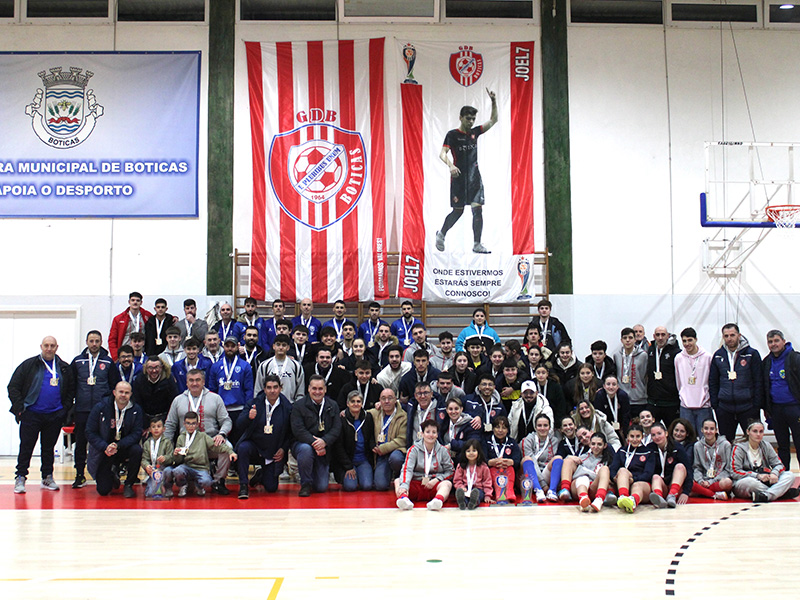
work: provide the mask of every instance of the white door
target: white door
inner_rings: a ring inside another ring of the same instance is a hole
[[[7,393],[7,386],[16,367],[24,360],[40,353],[41,340],[48,335],[56,336],[59,346],[57,353],[63,360],[69,363],[84,347],[80,337],[80,308],[72,306],[68,307],[0,307],[0,340],[4,341],[0,346],[0,399],[4,399],[4,403],[0,403],[0,456],[17,456],[19,444],[19,429],[14,417],[9,411],[10,403]],[[38,446],[34,453],[38,456]]]

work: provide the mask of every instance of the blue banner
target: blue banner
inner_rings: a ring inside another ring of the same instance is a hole
[[[0,138],[0,217],[88,217],[93,218],[196,217],[198,213],[198,183],[200,52],[106,52],[102,53],[0,53],[0,87],[3,91],[0,112],[3,134]]]

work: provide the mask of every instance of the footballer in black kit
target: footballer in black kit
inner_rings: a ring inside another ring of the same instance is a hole
[[[438,251],[444,251],[445,247],[444,243],[446,234],[458,221],[467,205],[471,207],[473,218],[473,233],[474,237],[473,252],[484,254],[491,253],[481,242],[483,224],[482,209],[484,202],[484,194],[481,176],[478,166],[478,156],[477,151],[478,137],[490,129],[497,121],[497,105],[495,93],[486,89],[492,104],[490,120],[482,125],[474,126],[477,109],[471,106],[462,106],[460,113],[460,127],[449,131],[446,135],[439,157],[449,167],[451,176],[450,197],[451,213],[446,216],[442,229],[436,232],[436,247]]]

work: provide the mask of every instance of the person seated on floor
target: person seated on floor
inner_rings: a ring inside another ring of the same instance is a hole
[[[379,491],[389,490],[393,480],[397,476],[405,458],[407,427],[407,414],[391,389],[381,391],[378,408],[372,408],[367,411],[371,416],[373,422],[375,446],[371,449],[375,456],[374,483],[375,489]]]
[[[113,398],[97,403],[92,409],[87,420],[86,435],[90,445],[87,464],[89,473],[96,481],[97,493],[104,497],[119,486],[119,471],[124,468],[127,472],[124,488],[124,498],[134,498],[136,494],[132,486],[137,479],[142,456],[142,448],[139,444],[143,428],[143,409],[131,401],[131,386],[126,382],[118,382],[113,391]]]
[[[409,451],[399,477],[394,481],[397,507],[404,511],[414,508],[414,501],[427,502],[427,509],[436,511],[441,509],[452,488],[451,479],[454,473],[454,467],[448,450],[437,441],[439,431],[435,420],[429,419],[422,424],[423,438],[414,443]]]
[[[167,489],[163,484],[164,476],[173,463],[173,457],[174,447],[171,441],[164,436],[164,419],[160,416],[155,416],[150,419],[149,429],[150,437],[142,443],[142,451],[141,467],[145,472],[147,477],[143,484],[145,488],[145,498],[151,498],[162,490],[163,495],[169,498],[172,494],[171,489]],[[156,472],[160,472],[160,476]]]
[[[179,488],[178,497],[183,497],[187,495],[189,485],[192,484],[198,496],[203,496],[211,488],[213,481],[210,471],[210,465],[209,454],[211,450],[229,455],[230,460],[235,461],[238,457],[231,447],[225,444],[216,447],[214,439],[206,433],[198,430],[199,417],[196,412],[190,411],[184,415],[183,424],[185,429],[178,437],[173,454],[173,460],[176,466],[169,473],[165,473],[165,486],[168,490],[174,482]]]
[[[753,420],[746,429],[747,439],[735,445],[732,452],[732,468],[733,492],[736,497],[761,503],[774,501],[780,499],[789,499],[798,497],[798,489],[793,487],[795,477],[793,472],[787,470],[770,444],[764,440],[764,424],[757,420]]]
[[[359,490],[371,490],[373,486],[375,453],[371,450],[375,448],[373,420],[372,415],[363,409],[363,394],[359,391],[354,389],[349,391],[345,400],[346,408],[341,416],[342,432],[336,442],[334,449],[335,458],[333,468],[335,477],[345,492],[353,492]]]
[[[333,446],[341,433],[342,427],[338,405],[326,395],[326,385],[324,376],[313,374],[308,381],[307,392],[305,397],[293,405],[291,416],[292,435],[295,441],[292,447],[292,453],[296,459],[301,483],[299,497],[308,497],[313,492],[326,492],[329,482],[330,462]]]
[[[251,464],[256,465],[256,471],[250,481],[251,486],[262,485],[267,492],[272,493],[277,491],[281,474],[287,461],[291,439],[291,416],[292,404],[282,393],[282,381],[278,374],[269,374],[264,377],[263,390],[258,393],[251,406],[240,413],[238,428],[242,433],[235,449],[238,456],[237,468],[239,479],[239,499],[249,498],[248,473]]]

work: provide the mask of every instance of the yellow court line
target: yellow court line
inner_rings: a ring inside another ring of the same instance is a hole
[[[112,578],[54,578],[49,580],[56,582],[85,582],[89,581],[98,582],[125,581],[138,581],[142,582],[147,581],[242,581],[265,580],[273,580],[273,584],[269,594],[266,600],[276,600],[284,579],[283,577],[171,577],[149,578]],[[0,582],[20,582],[31,581],[34,579],[28,578],[0,578]]]
[[[340,578],[337,576],[317,576],[319,577],[315,577],[315,579],[320,580],[337,580]]]

